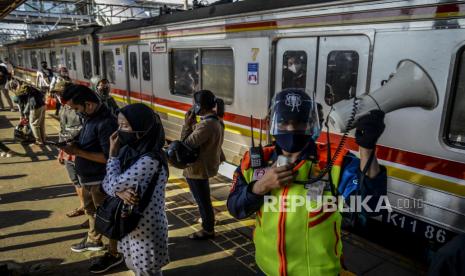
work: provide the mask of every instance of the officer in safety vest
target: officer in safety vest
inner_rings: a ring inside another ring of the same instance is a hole
[[[375,206],[386,193],[387,176],[385,167],[379,165],[373,152],[377,141],[384,130],[384,112],[375,110],[357,121],[355,138],[359,146],[360,159],[342,148],[338,157],[328,166],[328,145],[314,143],[321,129],[316,102],[305,91],[297,89],[287,89],[277,94],[273,100],[270,115],[270,134],[274,137],[275,145],[263,147],[263,167],[254,167],[248,152],[244,156],[233,177],[233,185],[227,203],[228,210],[235,218],[242,219],[256,214],[254,237],[256,252],[256,262],[260,270],[259,274],[299,276],[305,275],[318,276],[339,275],[341,267],[342,246],[341,235],[341,210],[337,208],[327,208],[325,197],[336,199],[341,194],[348,200],[349,195],[360,195],[359,199],[369,199],[367,214]],[[331,145],[331,158],[336,151],[336,146]],[[365,173],[361,187],[359,183],[364,169]],[[329,172],[325,177],[321,177],[325,170]]]

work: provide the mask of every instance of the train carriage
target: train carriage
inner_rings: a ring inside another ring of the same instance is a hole
[[[224,151],[228,162],[221,166],[221,174],[231,177],[233,169],[249,146],[251,137],[258,139],[261,125],[266,128],[265,120],[269,103],[274,93],[286,87],[301,87],[316,95],[326,114],[331,110],[331,104],[377,90],[390,78],[401,60],[410,59],[418,64],[428,73],[438,91],[439,103],[431,112],[420,108],[406,108],[388,114],[386,118],[387,129],[380,140],[377,152],[381,163],[388,168],[388,196],[395,211],[382,218],[384,222],[440,244],[445,243],[455,234],[465,232],[465,111],[465,29],[465,4],[459,1],[418,0],[406,1],[303,1],[249,1],[209,7],[140,21],[128,22],[94,31],[93,42],[98,42],[98,59],[93,59],[92,73],[98,72],[112,82],[112,95],[122,103],[143,102],[151,106],[161,115],[168,140],[178,139],[185,111],[192,105],[192,93],[199,89],[210,89],[226,102]],[[9,45],[10,54],[19,66],[19,56],[30,58],[32,45],[38,45],[38,41]],[[349,138],[346,146],[354,152],[358,150],[353,138]],[[77,68],[75,81],[88,81],[81,71]],[[331,129],[331,142],[337,142],[342,135]],[[27,63],[21,70],[29,70],[31,63]],[[78,52],[86,45],[76,45]],[[326,140],[323,134],[319,141]],[[406,76],[405,82],[412,81]]]
[[[109,80],[112,86],[111,93],[120,103],[125,104],[133,102],[143,102],[150,105],[153,94],[153,75],[151,65],[151,57],[148,44],[140,39],[140,33],[143,27],[149,26],[155,22],[156,18],[148,18],[146,19],[130,21],[115,25],[102,28],[96,34],[96,39],[99,44],[99,54],[101,66],[100,69],[100,76]]]
[[[96,51],[98,46],[92,34],[100,27],[88,27],[76,31],[64,30],[60,30],[53,34],[49,34],[38,39],[22,41],[8,44],[9,52],[12,62],[16,65],[15,76],[28,82],[35,83],[36,73],[42,61],[46,61],[51,69],[56,71],[60,65],[66,66],[69,71],[70,77],[77,83],[90,86],[90,80],[98,71],[98,61],[96,58]]]

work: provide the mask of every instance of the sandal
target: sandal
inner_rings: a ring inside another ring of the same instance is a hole
[[[69,218],[74,217],[75,217],[79,216],[84,215],[85,212],[83,208],[77,208],[72,211],[67,213],[66,216],[71,217]]]
[[[195,232],[189,235],[188,238],[192,240],[202,240],[213,239],[215,236],[214,232],[208,232],[204,230],[200,230],[200,231]]]

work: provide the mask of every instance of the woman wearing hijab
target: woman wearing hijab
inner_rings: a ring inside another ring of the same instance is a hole
[[[124,254],[126,265],[137,275],[161,275],[161,268],[169,262],[167,241],[168,237],[168,227],[165,209],[165,187],[168,177],[168,167],[162,148],[165,142],[164,130],[159,117],[149,107],[139,103],[129,105],[121,109],[118,115],[119,130],[110,137],[110,157],[107,163],[107,173],[102,185],[105,192],[111,196],[118,196],[129,206],[137,204],[149,185],[156,185],[150,201],[143,213],[137,227],[118,243],[118,250]],[[153,177],[158,172],[158,179]]]

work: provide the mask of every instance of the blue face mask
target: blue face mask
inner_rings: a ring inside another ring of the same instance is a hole
[[[312,136],[311,135],[299,134],[288,133],[286,134],[279,134],[274,136],[275,139],[278,146],[283,150],[290,153],[295,153],[303,150],[308,143],[312,140]]]

